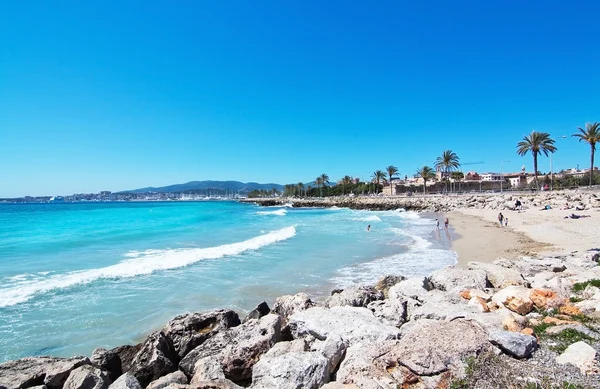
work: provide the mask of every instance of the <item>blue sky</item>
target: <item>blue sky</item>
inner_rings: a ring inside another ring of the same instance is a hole
[[[600,55],[597,1],[381,1],[377,2],[319,1],[284,2],[266,1],[104,1],[3,1],[0,10],[0,197],[64,194],[138,188],[209,179],[288,183],[311,180],[323,172],[335,179],[347,174],[364,178],[390,164],[398,166],[401,174],[413,174],[419,165],[430,164],[445,149],[453,149],[464,162],[485,161],[471,167],[479,171],[499,171],[502,160],[505,172],[518,170],[523,164],[531,171],[531,157],[517,157],[515,144],[533,129],[559,136],[569,135],[589,121],[600,121]],[[554,163],[557,169],[589,165],[589,146],[570,138],[558,140]],[[549,160],[540,160],[540,170],[549,171]]]

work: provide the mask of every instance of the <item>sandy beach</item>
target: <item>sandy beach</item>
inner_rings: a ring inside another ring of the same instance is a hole
[[[457,237],[452,243],[452,249],[459,253],[458,266],[463,267],[470,261],[491,262],[499,257],[508,258],[517,258],[524,255],[530,256],[573,253],[586,251],[599,247],[593,243],[597,238],[596,226],[600,215],[597,210],[580,211],[553,209],[542,211],[530,208],[521,212],[511,211],[503,211],[504,216],[509,218],[508,227],[500,227],[497,222],[498,210],[462,209],[448,213],[451,225]],[[590,215],[589,218],[572,219],[564,217],[574,212],[579,215]]]

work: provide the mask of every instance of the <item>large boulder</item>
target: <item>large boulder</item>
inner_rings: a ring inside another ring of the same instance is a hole
[[[90,360],[86,357],[61,358],[53,357],[33,357],[7,362],[0,364],[0,385],[10,389],[17,388],[24,388],[41,385],[45,385],[50,389],[58,389],[62,388],[71,371],[81,366],[91,364]]]
[[[93,365],[107,372],[110,379],[114,382],[122,373],[122,365],[121,360],[119,356],[116,352],[112,350],[108,350],[101,348],[96,348],[92,353],[90,360]]]
[[[384,299],[384,293],[370,286],[352,286],[338,293],[334,293],[327,301],[326,303],[328,307],[346,306],[357,307],[365,307],[373,301],[382,300]]]
[[[385,298],[389,297],[388,296],[389,289],[400,282],[401,282],[407,279],[403,276],[391,275],[387,275],[378,280],[374,286],[375,289],[382,292]]]
[[[357,387],[370,389],[389,388],[395,388],[400,387],[388,369],[388,364],[382,360],[382,356],[386,356],[398,341],[396,340],[387,340],[380,342],[375,342],[357,343],[350,347],[346,351],[346,355],[339,368],[336,374],[336,382],[345,385],[354,385]]]
[[[400,333],[398,329],[392,326],[384,324],[381,320],[375,317],[371,311],[366,308],[341,306],[332,308],[316,307],[296,313],[289,318],[289,326],[293,337],[298,338],[308,336],[313,336],[320,340],[324,340],[331,336],[339,336],[349,345],[364,341],[370,341],[390,339],[394,339],[398,337]]]
[[[535,337],[516,332],[498,330],[490,333],[489,335],[489,339],[491,343],[501,348],[506,353],[512,356],[520,359],[529,357],[537,348],[538,344]]]
[[[523,277],[519,271],[513,268],[509,268],[490,263],[474,262],[468,262],[468,269],[473,270],[480,270],[484,271],[489,281],[494,288],[503,288],[510,285],[520,285],[525,286],[529,284]]]
[[[531,290],[523,286],[509,286],[497,292],[492,298],[492,301],[500,306],[504,306],[512,311],[522,315],[529,313],[533,308],[534,304],[530,297]]]
[[[490,351],[492,347],[488,341],[488,336],[481,326],[469,320],[458,319],[451,322],[432,320],[422,320],[408,331],[392,349],[387,356],[388,359],[395,360],[399,364],[405,366],[418,375],[425,375],[429,376],[436,375],[456,367],[460,367],[466,358],[476,356],[484,352]]]
[[[225,379],[214,379],[216,380],[203,381],[188,385],[177,384],[173,384],[168,387],[170,389],[244,389],[244,387],[237,385],[229,380]]]
[[[281,331],[282,320],[279,315],[269,314],[257,320],[253,319],[239,326],[220,332],[193,350],[181,360],[179,367],[189,378],[193,378],[197,371],[201,374],[206,371],[206,366],[211,365],[212,377],[221,375],[237,384],[246,384],[250,382],[252,375],[252,368],[259,358],[282,338]],[[201,382],[200,378],[196,376],[195,382]]]
[[[72,370],[64,384],[63,389],[108,389],[110,382],[111,382],[106,373],[99,369],[90,365],[84,365]]]
[[[150,335],[142,345],[132,362],[131,368],[130,372],[135,376],[144,388],[151,382],[162,376],[177,370],[177,355],[171,343],[161,330]]]
[[[133,361],[140,350],[144,344],[140,343],[135,345],[126,345],[117,347],[108,351],[115,354],[116,354],[121,362],[121,371],[124,372],[130,371],[132,366]]]
[[[175,384],[188,384],[189,381],[186,375],[182,371],[178,370],[174,372],[157,379],[157,380],[153,381],[148,385],[146,389],[162,389],[170,385]]]
[[[430,277],[430,282],[433,288],[443,291],[457,294],[461,291],[467,289],[477,289],[482,290],[489,286],[489,282],[485,271],[481,270],[468,270],[451,267],[436,270]]]
[[[240,324],[240,319],[236,312],[229,310],[218,310],[202,313],[191,313],[178,316],[171,320],[162,330],[165,335],[171,342],[179,360],[183,358],[189,352],[220,331],[236,326]]]
[[[378,317],[385,323],[395,327],[399,327],[407,321],[408,313],[408,306],[407,301],[400,301],[396,299],[387,299],[385,300],[373,301],[366,307],[373,312],[374,316]]]
[[[273,388],[284,389],[293,389],[298,388],[317,389],[330,380],[327,372],[328,361],[324,356],[317,352],[292,352],[274,357],[270,357],[268,353],[259,360],[254,367],[252,377],[251,389],[269,389]]]
[[[579,368],[582,374],[587,374],[597,369],[595,362],[596,350],[592,347],[583,341],[579,341],[570,345],[563,353],[556,358],[556,362],[560,364],[571,364]]]
[[[398,283],[390,288],[388,292],[388,299],[396,299],[402,301],[409,299],[417,300],[422,302],[426,298],[427,292],[433,289],[433,287],[428,278],[422,277],[413,277]]]
[[[251,311],[248,314],[244,319],[243,322],[246,322],[251,319],[258,319],[270,313],[270,309],[267,303],[263,301],[259,304]]]
[[[293,295],[286,295],[278,297],[275,302],[273,306],[272,312],[281,316],[286,323],[288,317],[297,312],[313,307],[315,304],[311,300],[309,296],[305,293],[300,293]]]
[[[137,379],[131,373],[127,372],[121,376],[109,386],[109,389],[142,389],[142,387]]]

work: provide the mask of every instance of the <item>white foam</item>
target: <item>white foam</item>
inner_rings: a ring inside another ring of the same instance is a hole
[[[352,218],[352,220],[357,221],[377,222],[381,222],[381,220],[378,216],[374,215],[370,215],[370,216],[361,217],[357,218]]]
[[[205,259],[215,259],[227,256],[238,255],[246,251],[257,250],[268,245],[291,238],[296,234],[295,226],[291,226],[240,242],[213,247],[204,248],[153,250],[130,252],[124,255],[127,259],[114,265],[102,268],[80,271],[57,275],[23,285],[13,286],[0,290],[0,308],[10,306],[27,301],[36,295],[57,289],[67,288],[79,284],[85,284],[100,279],[126,278],[149,274],[156,271],[172,269],[183,267]]]
[[[261,211],[255,212],[259,215],[270,215],[285,216],[287,212],[288,211],[284,208],[273,211]]]

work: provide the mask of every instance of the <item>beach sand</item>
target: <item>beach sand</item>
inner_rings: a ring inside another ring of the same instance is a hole
[[[534,256],[539,252],[551,250],[551,246],[546,243],[536,241],[523,232],[510,227],[511,218],[509,216],[509,227],[501,227],[494,221],[497,213],[491,218],[486,214],[479,214],[486,211],[477,210],[478,212],[466,213],[471,210],[455,211],[447,214],[453,233],[454,239],[451,244],[451,249],[457,252],[458,256],[457,266],[465,268],[469,261],[492,262],[499,258],[505,258],[514,259],[524,255]]]

